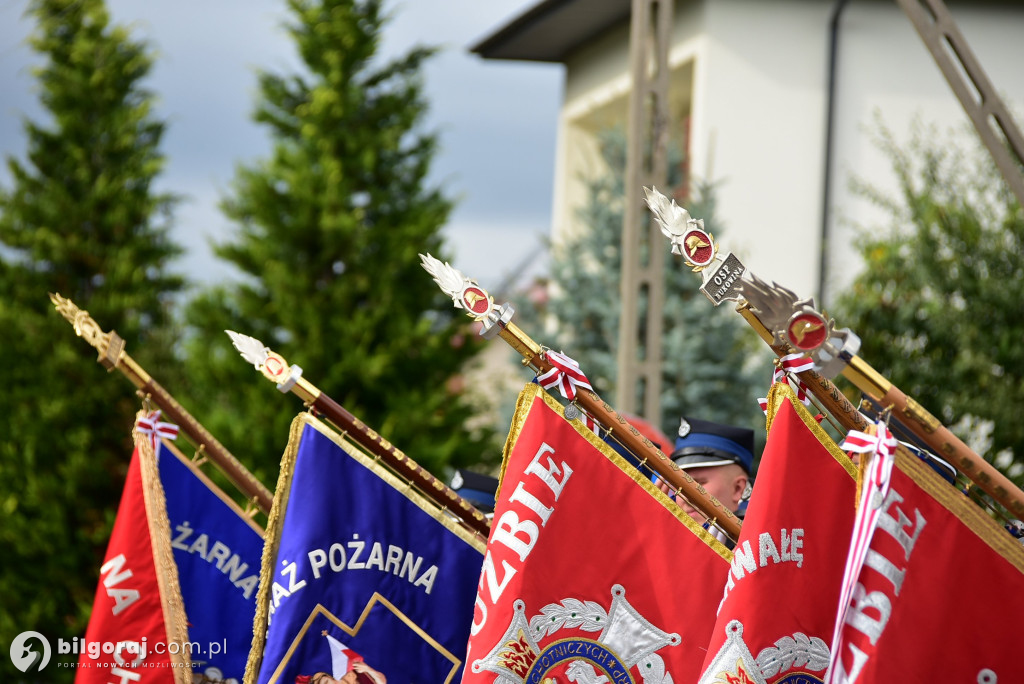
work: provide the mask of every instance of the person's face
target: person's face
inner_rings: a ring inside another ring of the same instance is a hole
[[[738,507],[748,480],[747,476],[740,466],[735,464],[689,468],[685,470],[695,481],[703,486],[707,493],[716,498],[729,510],[735,512]],[[679,500],[685,512],[695,519],[703,521],[706,517],[686,501],[680,498]]]

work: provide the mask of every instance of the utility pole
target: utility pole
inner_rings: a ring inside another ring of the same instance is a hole
[[[990,153],[1008,186],[1020,204],[1024,207],[1024,138],[954,21],[946,5],[940,0],[896,0],[911,21],[975,127],[982,141]],[[967,74],[969,82],[962,75]]]
[[[630,35],[630,65],[632,77],[628,115],[624,224],[621,245],[621,312],[617,353],[618,381],[615,401],[621,410],[642,416],[655,425],[661,423],[662,313],[664,301],[664,259],[660,248],[661,232],[644,207],[642,188],[647,185],[664,187],[667,178],[668,96],[668,57],[674,0],[632,0]]]

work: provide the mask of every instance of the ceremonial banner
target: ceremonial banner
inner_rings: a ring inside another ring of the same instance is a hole
[[[878,519],[853,589],[829,682],[961,682],[991,684],[1024,681],[1019,620],[1024,613],[1024,548],[992,518],[918,458],[897,452],[886,491],[867,504]]]
[[[100,579],[85,637],[76,647],[79,655],[76,684],[106,684],[110,682],[133,682],[142,684],[191,682],[185,619],[170,542],[168,521],[151,441],[148,436],[136,433],[135,446],[112,534],[100,572]]]
[[[321,672],[337,679],[381,684],[410,682],[455,683],[462,673],[484,547],[483,540],[473,535],[404,482],[307,413],[294,419],[269,520],[261,574],[253,646],[246,674],[246,682],[294,684],[307,681]]]
[[[212,682],[242,682],[251,642],[263,545],[263,530],[197,468],[171,445],[161,440],[157,448],[160,478],[165,494],[173,552],[188,624],[189,640],[195,650],[190,654],[194,672]]]
[[[506,446],[500,489],[477,596],[465,678],[466,684],[539,684],[543,681],[681,683],[697,681],[728,567],[729,552],[640,473],[578,420],[565,420],[562,406],[532,382],[521,393]]]
[[[709,645],[702,683],[731,682],[746,684],[823,682],[827,667],[841,585],[855,512],[856,492],[856,468],[811,416],[790,386],[776,381],[767,400],[770,425],[757,479],[734,553],[719,614]]]

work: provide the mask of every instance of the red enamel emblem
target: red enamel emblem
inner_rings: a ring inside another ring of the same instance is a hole
[[[272,352],[268,356],[263,365],[263,369],[266,374],[274,378],[277,378],[285,373],[289,368],[288,364],[284,362],[283,358]]]
[[[471,286],[464,289],[461,296],[461,301],[466,310],[478,315],[482,315],[487,313],[490,307],[490,301],[486,292],[479,287]]]
[[[828,330],[826,319],[815,313],[801,313],[790,320],[787,327],[786,332],[791,344],[799,350],[812,350],[818,348],[826,341]]]
[[[715,251],[712,239],[710,235],[702,230],[696,229],[692,229],[686,233],[683,239],[684,250],[687,257],[695,266],[704,266],[708,264],[713,260]]]

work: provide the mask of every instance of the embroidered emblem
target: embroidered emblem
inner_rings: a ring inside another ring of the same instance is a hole
[[[627,683],[661,684],[672,681],[663,659],[656,652],[666,647],[677,646],[682,642],[678,634],[665,632],[650,623],[626,600],[624,588],[616,583],[611,590],[611,602],[607,611],[597,602],[569,598],[544,606],[539,614],[527,620],[524,601],[517,599],[513,605],[514,614],[507,630],[487,655],[470,663],[473,673],[493,672],[495,684],[542,684],[549,681],[562,681],[557,675],[562,674],[568,681],[583,684]],[[574,630],[599,634],[593,639],[573,634],[551,640],[560,630]]]
[[[821,684],[829,662],[829,647],[821,638],[807,636],[799,632],[779,638],[773,646],[765,647],[755,660],[742,638],[743,626],[739,620],[731,620],[726,627],[726,640],[701,678],[699,684],[767,684],[770,679],[776,684]],[[818,672],[820,676],[811,673]]]

